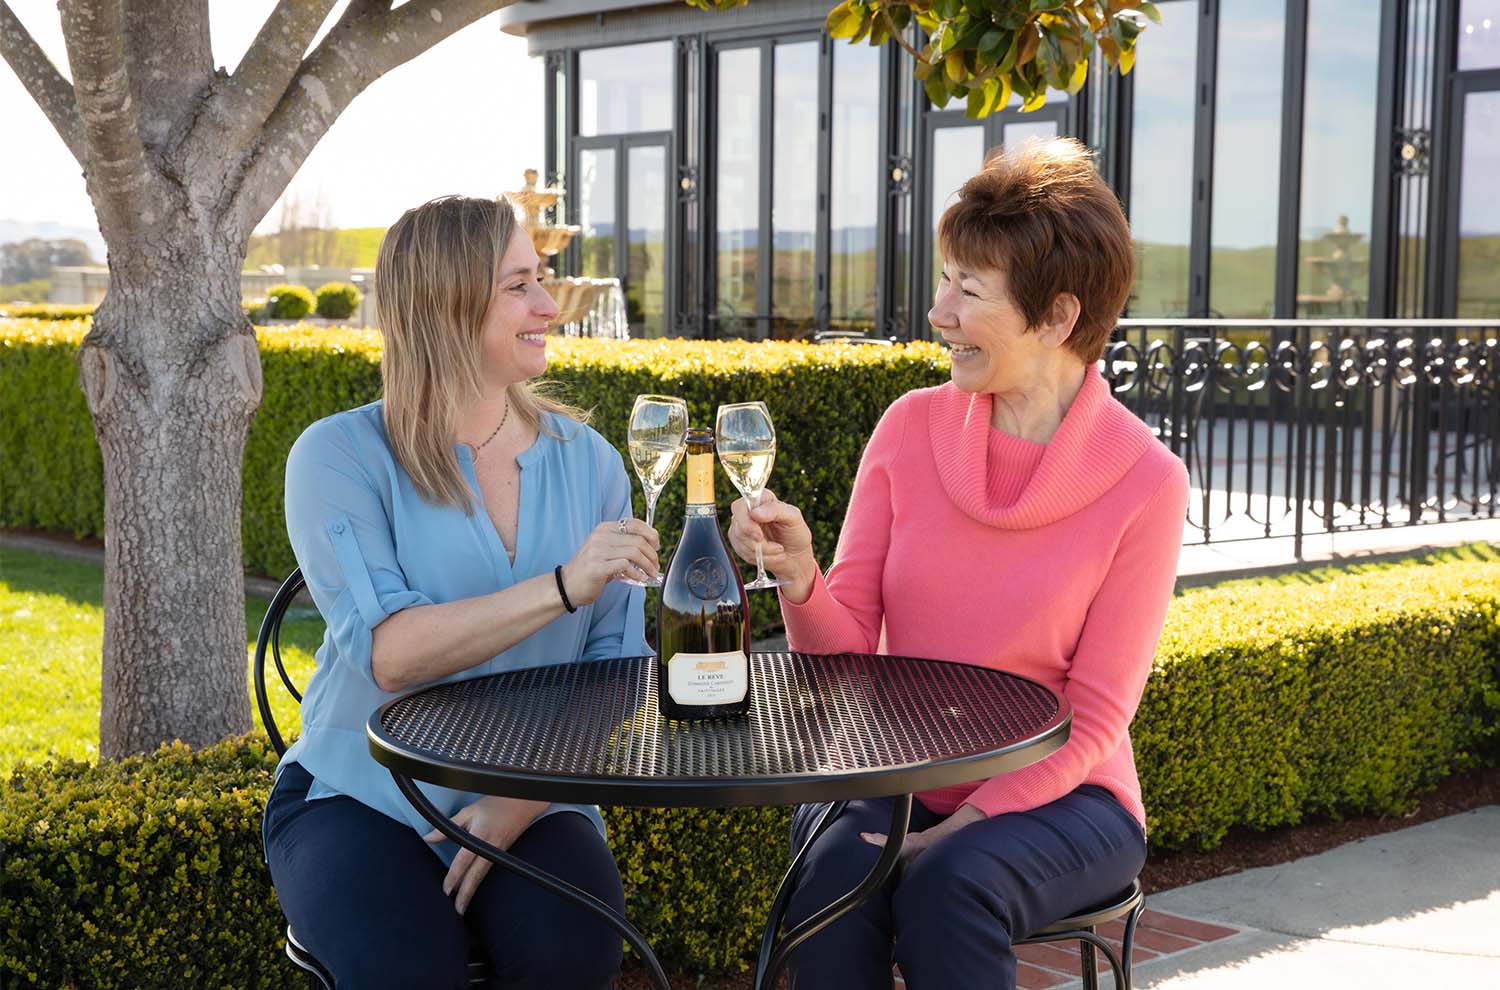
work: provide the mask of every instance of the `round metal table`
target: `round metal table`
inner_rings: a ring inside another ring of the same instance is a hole
[[[610,906],[459,829],[420,792],[413,780],[479,793],[546,801],[609,805],[713,807],[833,802],[782,879],[763,934],[754,986],[769,987],[795,947],[855,907],[890,877],[907,830],[912,793],[991,777],[1035,763],[1064,745],[1072,714],[1067,701],[1034,681],[991,669],[941,661],[862,654],[817,655],[778,652],[751,654],[752,698],[749,714],[713,722],[666,721],[657,710],[656,657],[634,657],[542,667],[454,682],[410,692],[378,708],[366,726],[370,750],[417,809],[451,840],[599,914],[634,947],[663,990],[667,979],[644,937]],[[887,846],[866,880],[776,941],[793,880],[805,850],[838,814],[844,800],[897,796]]]

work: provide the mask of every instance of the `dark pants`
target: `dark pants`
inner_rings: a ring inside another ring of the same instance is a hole
[[[790,957],[794,988],[890,989],[895,961],[911,990],[934,988],[1015,988],[1016,964],[1011,941],[1125,890],[1145,862],[1145,842],[1140,824],[1103,788],[1086,785],[1053,803],[1027,812],[1005,814],[971,824],[924,851],[854,912],[813,937]],[[852,801],[808,853],[789,904],[788,925],[800,921],[854,887],[873,866],[881,849],[861,839],[860,832],[888,833],[892,800]],[[803,805],[793,814],[793,845],[799,849],[827,805]],[[914,801],[910,831],[929,829],[944,819]]]
[[[463,988],[471,934],[491,962],[497,987],[608,988],[619,971],[622,939],[599,918],[497,865],[486,875],[463,917],[441,890],[447,869],[415,830],[347,797],[304,800],[313,778],[293,763],[283,769],[267,804],[265,823],[268,859],[279,902],[300,942],[334,974],[338,989]],[[524,860],[591,893],[623,912],[624,896],[615,861],[594,825],[578,813],[559,813],[537,820],[508,850]]]

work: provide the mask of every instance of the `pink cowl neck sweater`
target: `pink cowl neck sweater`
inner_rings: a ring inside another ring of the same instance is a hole
[[[962,661],[1010,671],[1036,680],[1068,697],[1075,713],[1069,740],[1059,751],[1035,765],[991,779],[917,795],[935,813],[948,814],[967,802],[990,816],[1042,807],[1086,783],[1107,787],[1144,826],[1145,819],[1128,731],[1149,671],[1173,588],[1188,496],[1187,471],[1142,422],[1111,396],[1104,380],[1092,370],[1050,443],[1032,443],[991,428],[991,395],[963,393],[951,384],[910,392],[892,404],[876,427],[862,458],[833,564],[826,576],[819,572],[806,603],[781,602],[791,648],[814,653],[871,652]]]

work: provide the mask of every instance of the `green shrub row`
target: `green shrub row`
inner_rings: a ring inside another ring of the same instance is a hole
[[[719,403],[762,399],[768,403],[778,434],[778,453],[769,487],[804,509],[824,559],[831,557],[862,447],[884,409],[904,391],[947,380],[946,355],[930,343],[890,347],[701,341],[611,341],[559,338],[550,343],[551,379],[563,384],[565,398],[594,411],[593,425],[625,455],[625,429],[635,395],[648,392],[681,395],[688,403],[693,424],[711,425]],[[18,321],[0,326],[0,468],[7,490],[0,502],[0,525],[103,538],[102,470],[73,356],[84,327]],[[259,330],[265,392],[246,444],[243,486],[243,544],[247,571],[264,576],[284,576],[295,564],[284,532],[283,477],[286,452],[310,422],[379,397],[379,332],[344,328],[300,326]],[[662,495],[655,511],[666,560],[681,525],[685,484],[681,471]],[[737,497],[721,471],[716,478],[716,494],[724,508]],[[779,621],[772,607],[756,611],[755,628],[763,632]],[[644,516],[644,501],[632,476],[637,515]]]
[[[1213,847],[1233,825],[1265,828],[1294,823],[1310,814],[1403,813],[1431,783],[1457,770],[1500,763],[1500,584],[1493,555],[1488,561],[1405,565],[1315,585],[1253,586],[1189,592],[1175,600],[1132,732],[1153,848]],[[259,819],[274,761],[258,735],[192,754],[179,745],[150,756],[97,766],[71,762],[19,769],[0,791],[0,986],[162,989],[182,987],[291,988],[295,975],[279,954],[281,920],[260,854]],[[626,885],[628,913],[669,965],[698,970],[735,969],[755,950],[759,927],[787,858],[787,811],[780,808],[709,811],[607,808],[611,842]]]
[[[92,305],[53,304],[49,303],[18,303],[15,304],[0,305],[0,316],[18,320],[65,321],[83,320],[91,318],[96,307]]]

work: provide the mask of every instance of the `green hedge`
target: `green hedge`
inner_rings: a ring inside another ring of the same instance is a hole
[[[1410,810],[1418,794],[1444,776],[1463,769],[1500,764],[1500,559],[1490,552],[1484,561],[1405,565],[1361,574],[1344,574],[1324,584],[1248,585],[1188,592],[1174,601],[1132,731],[1153,846],[1213,848],[1233,825],[1262,829],[1299,822],[1306,814],[1398,814]]]
[[[1310,814],[1401,813],[1433,782],[1457,770],[1500,763],[1500,556],[1488,551],[1481,562],[1410,564],[1313,585],[1264,585],[1188,592],[1175,600],[1132,732],[1154,849],[1215,846],[1230,826],[1265,828],[1294,823]],[[132,988],[293,986],[293,974],[278,954],[280,919],[259,850],[259,818],[273,763],[262,738],[249,736],[194,754],[180,747],[99,767],[73,762],[19,769],[0,793],[0,986]],[[669,965],[700,970],[733,969],[754,951],[759,925],[786,860],[787,812],[779,808],[717,812],[610,808],[605,814],[626,887],[628,912]]]
[[[72,761],[19,767],[0,791],[0,987],[88,987],[94,990],[176,990],[181,987],[219,987],[252,990],[305,986],[280,951],[284,923],[261,852],[260,817],[276,760],[263,736],[254,735],[193,753],[180,743],[154,754],[96,766]],[[647,933],[663,962],[680,967],[735,970],[752,947],[750,938],[767,912],[776,879],[786,860],[786,811],[776,808],[705,812],[611,808],[605,813],[627,893],[627,915]]]
[[[625,454],[625,429],[635,395],[646,392],[677,394],[687,400],[694,424],[712,424],[719,403],[759,399],[767,401],[778,431],[778,455],[770,486],[778,495],[803,506],[824,559],[831,557],[862,447],[884,409],[904,391],[947,380],[946,353],[931,343],[891,347],[781,343],[650,341],[623,342],[560,338],[549,343],[551,378],[565,385],[565,398],[594,411],[593,425]],[[85,326],[18,321],[0,326],[0,472],[8,490],[0,501],[0,525],[103,538],[103,504],[100,460],[72,358]],[[285,535],[283,492],[284,457],[295,439],[313,420],[379,397],[379,332],[336,327],[259,328],[265,386],[263,399],[247,441],[244,464],[242,533],[246,570],[262,576],[282,577],[296,565]],[[656,515],[667,556],[681,525],[685,484],[681,471],[659,500]],[[772,608],[756,612],[755,629],[761,633],[779,622]],[[715,490],[725,508],[737,496],[720,471]],[[637,514],[644,516],[644,501],[632,475]]]
[[[96,308],[94,305],[81,305],[38,303],[0,305],[0,316],[21,320],[66,321],[82,320],[91,318]]]

